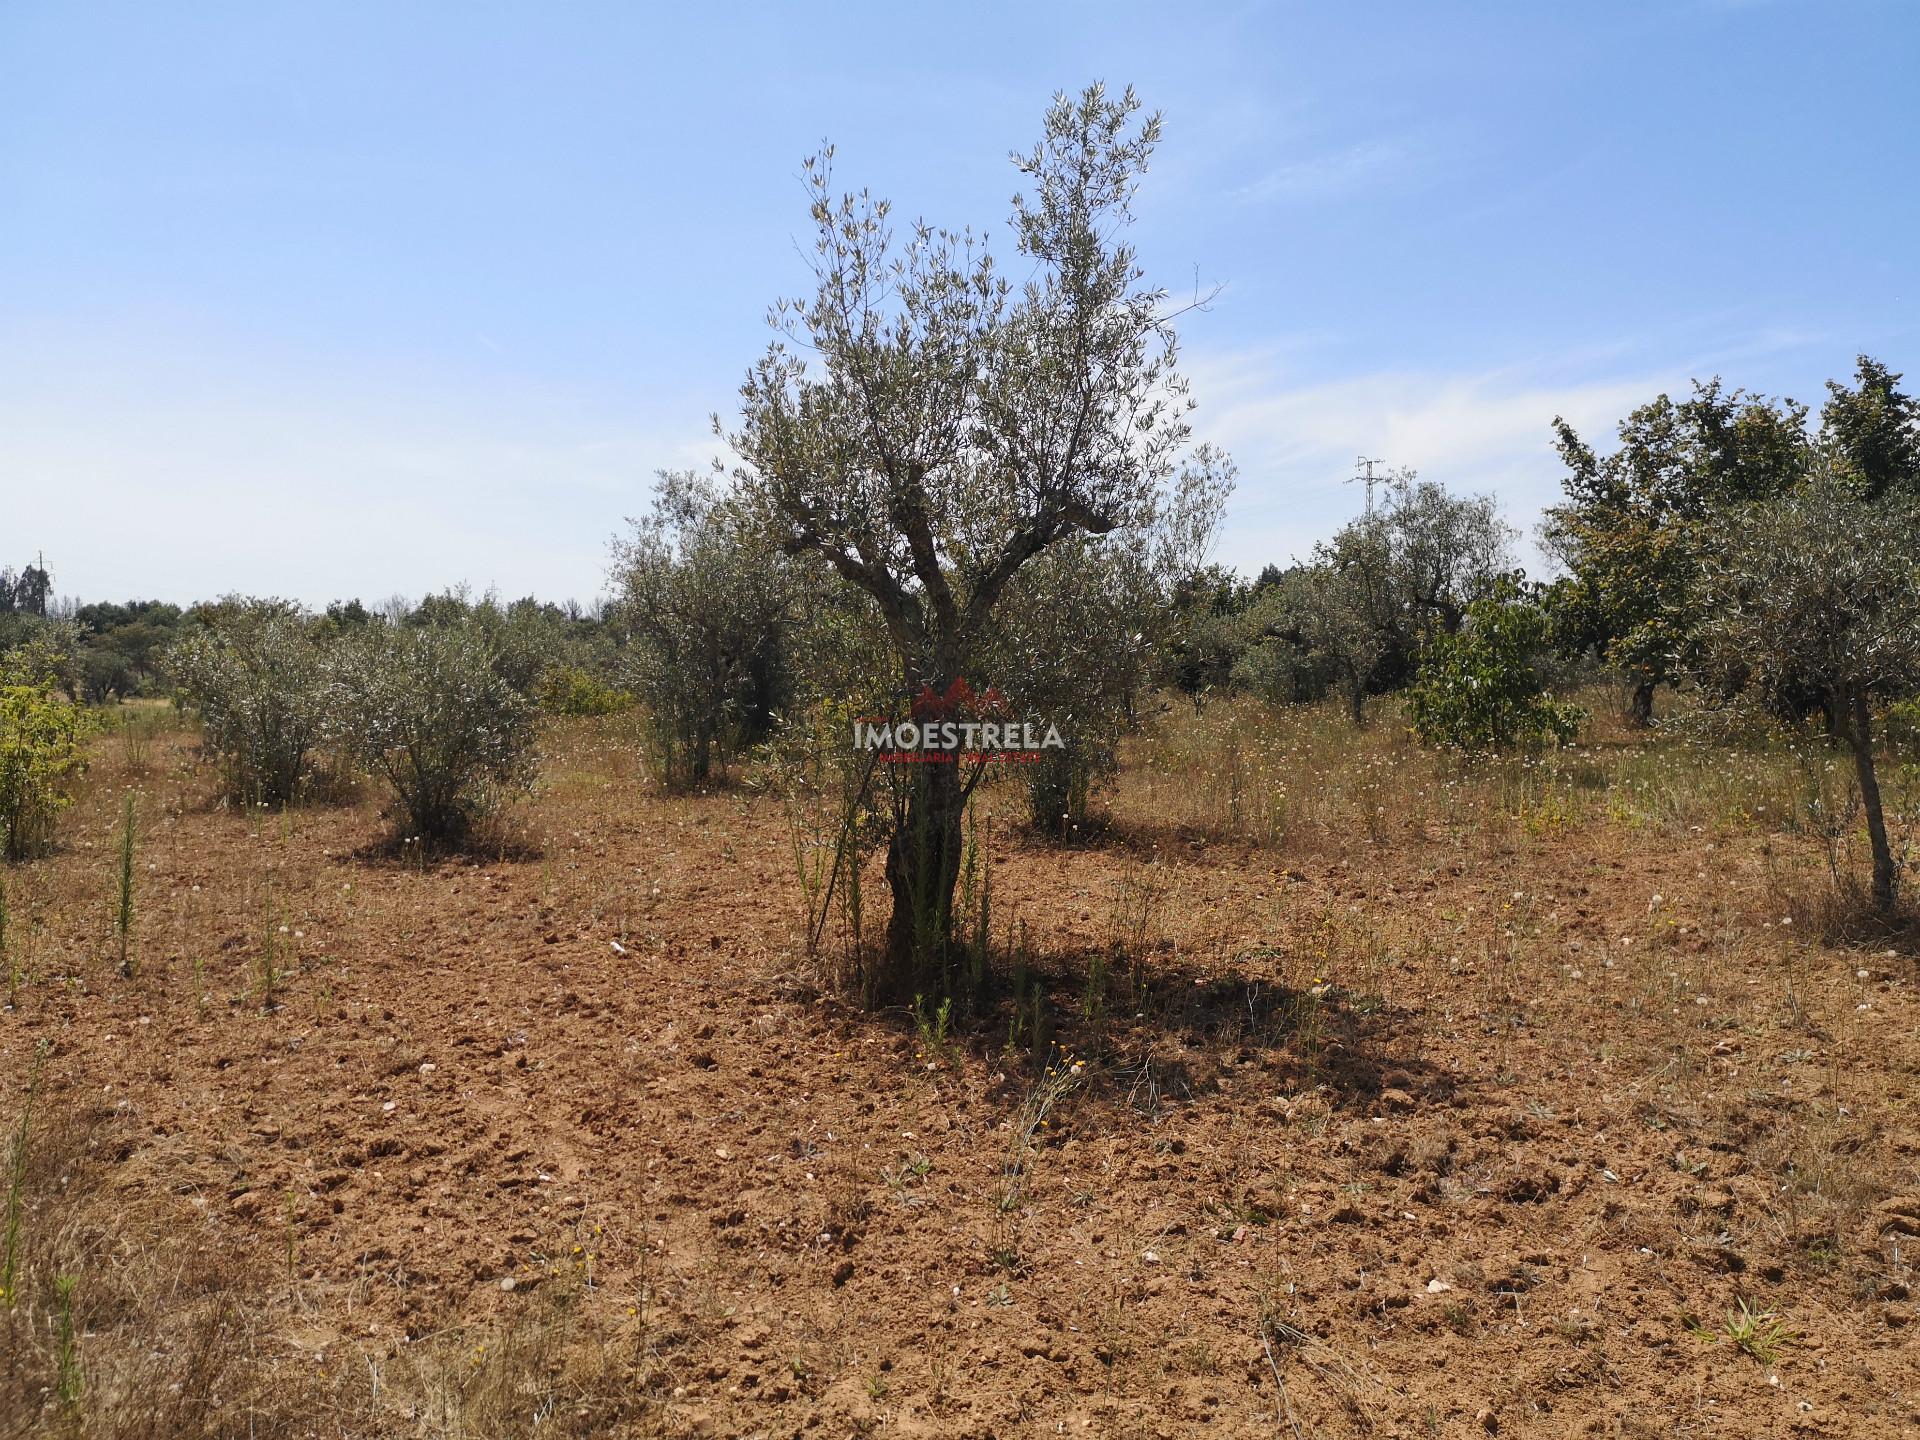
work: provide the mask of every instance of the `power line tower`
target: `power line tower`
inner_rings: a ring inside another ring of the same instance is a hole
[[[1344,483],[1365,482],[1365,508],[1367,515],[1371,516],[1374,509],[1374,492],[1376,481],[1386,477],[1376,477],[1374,467],[1384,461],[1361,456],[1357,460],[1357,473],[1347,479]]]

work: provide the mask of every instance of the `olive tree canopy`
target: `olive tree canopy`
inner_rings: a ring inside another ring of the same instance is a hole
[[[1873,857],[1873,897],[1883,910],[1895,904],[1898,873],[1885,826],[1874,758],[1873,706],[1920,691],[1920,505],[1902,496],[1869,497],[1842,477],[1823,475],[1779,497],[1725,516],[1715,528],[1703,585],[1702,665],[1710,684],[1723,691],[1750,688],[1779,709],[1792,711],[1795,696],[1812,686],[1832,696],[1841,731],[1853,752]]]
[[[1135,193],[1162,128],[1129,90],[1117,98],[1097,84],[1051,104],[1036,148],[1012,158],[1027,187],[1013,202],[1012,229],[1025,278],[1004,277],[981,236],[917,222],[897,234],[886,200],[832,192],[830,148],[806,163],[812,217],[814,294],[776,303],[769,318],[778,336],[744,381],[741,425],[727,437],[741,460],[739,495],[787,552],[817,555],[877,606],[890,639],[903,693],[945,689],[977,665],[1008,587],[1030,561],[1070,535],[1107,535],[1149,522],[1190,441],[1186,390],[1175,369],[1175,337],[1164,292],[1147,285],[1134,249],[1123,240]],[[951,765],[924,765],[912,783],[887,852],[895,909],[888,939],[888,964],[900,993],[936,986],[946,938],[943,915],[960,865],[960,821],[972,781]],[[915,929],[908,911],[932,907],[936,923]]]

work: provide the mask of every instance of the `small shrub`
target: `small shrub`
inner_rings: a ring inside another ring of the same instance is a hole
[[[43,853],[50,843],[56,815],[71,803],[68,782],[84,768],[79,748],[87,725],[79,708],[55,695],[50,677],[19,656],[0,657],[0,850],[8,862],[19,861]]]
[[[1551,622],[1540,606],[1508,598],[1477,601],[1469,607],[1460,631],[1437,635],[1426,651],[1407,698],[1407,714],[1417,736],[1425,743],[1477,752],[1571,742],[1586,714],[1578,705],[1555,700],[1546,688],[1545,662],[1551,651]]]
[[[1029,822],[1036,831],[1063,839],[1084,835],[1094,827],[1092,798],[1097,779],[1116,768],[1111,747],[1092,748],[1073,741],[1063,749],[1042,751],[1038,759],[1021,767],[1027,793]]]
[[[1888,707],[1884,719],[1884,731],[1888,744],[1898,753],[1905,755],[1920,755],[1920,698],[1898,702]]]
[[[249,804],[277,805],[298,801],[306,790],[317,750],[331,737],[336,695],[325,649],[310,622],[290,605],[267,600],[220,608],[212,622],[176,645],[167,660],[182,700],[200,715],[208,747],[219,759],[224,787],[235,798]]]
[[[551,714],[573,717],[601,716],[624,711],[632,705],[632,695],[605,684],[587,670],[565,665],[549,669],[538,683],[538,698],[541,708]]]
[[[389,783],[404,814],[409,834],[427,843],[456,843],[468,835],[474,822],[492,813],[506,794],[531,787],[538,711],[500,670],[498,645],[481,627],[465,620],[419,626],[375,627],[345,651],[339,668],[348,709],[347,743],[363,764]]]
[[[1764,1365],[1771,1366],[1777,1362],[1783,1350],[1794,1343],[1797,1334],[1788,1323],[1772,1311],[1754,1309],[1744,1298],[1738,1301],[1738,1310],[1729,1312],[1723,1334],[1736,1348]]]

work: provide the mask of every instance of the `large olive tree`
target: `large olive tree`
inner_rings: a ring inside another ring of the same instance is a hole
[[[916,222],[897,244],[888,204],[865,193],[835,197],[828,150],[805,165],[815,232],[812,296],[778,303],[769,317],[779,334],[744,382],[742,423],[728,438],[742,460],[740,493],[789,553],[815,555],[868,597],[884,622],[903,695],[992,677],[972,674],[1010,584],[1033,559],[1074,534],[1107,535],[1147,521],[1189,438],[1186,392],[1175,371],[1175,338],[1164,293],[1146,285],[1134,249],[1122,239],[1136,189],[1161,131],[1158,115],[1142,117],[1131,89],[1116,99],[1098,85],[1050,105],[1039,145],[1013,160],[1028,188],[1014,200],[1012,228],[1026,278],[1017,285],[1003,277],[981,238]],[[977,776],[952,765],[922,765],[906,776],[885,863],[894,909],[888,932],[887,978],[897,995],[938,988],[946,942],[944,923],[961,862],[963,810]]]
[[[1797,696],[1812,685],[1833,698],[1839,732],[1853,753],[1872,854],[1872,894],[1877,907],[1890,911],[1896,900],[1898,869],[1886,827],[1877,772],[1872,714],[1876,703],[1920,692],[1920,505],[1908,497],[1885,494],[1870,500],[1846,477],[1823,475],[1779,497],[1726,514],[1714,525],[1701,590],[1700,662],[1710,686],[1719,690],[1752,689],[1777,709],[1793,713]]]

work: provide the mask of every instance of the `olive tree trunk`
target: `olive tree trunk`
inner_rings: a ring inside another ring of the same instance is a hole
[[[1653,680],[1644,676],[1635,680],[1630,699],[1629,721],[1636,728],[1648,728],[1652,721],[1656,686]]]
[[[951,762],[910,765],[904,804],[888,845],[885,870],[893,903],[886,936],[886,966],[881,985],[893,999],[906,1000],[917,994],[946,996],[949,992],[946,972],[954,895],[962,862],[966,795],[956,756]]]
[[[1875,906],[1884,911],[1893,909],[1896,896],[1896,867],[1889,840],[1874,760],[1870,708],[1864,691],[1856,687],[1851,694],[1849,742],[1854,754],[1858,781],[1867,823],[1872,859],[1872,893]]]

